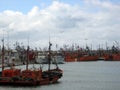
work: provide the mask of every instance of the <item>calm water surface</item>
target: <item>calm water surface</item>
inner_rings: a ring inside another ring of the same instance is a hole
[[[6,86],[0,86],[0,90],[120,90],[120,62],[110,62],[99,61],[95,62],[76,62],[68,63],[60,65],[58,66],[64,70],[64,75],[59,81],[59,83],[55,84],[41,86],[31,87],[22,87]]]

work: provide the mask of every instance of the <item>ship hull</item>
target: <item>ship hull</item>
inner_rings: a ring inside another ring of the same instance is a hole
[[[13,77],[2,77],[1,75],[0,80],[0,85],[6,85],[21,86],[33,86],[42,85],[46,85],[58,82],[58,81],[62,76],[62,70],[58,69],[51,69],[53,70],[49,70],[42,72],[42,78],[38,80],[34,79],[35,80],[29,79],[24,80],[26,79],[23,80],[23,79],[19,77],[19,79],[13,79]]]

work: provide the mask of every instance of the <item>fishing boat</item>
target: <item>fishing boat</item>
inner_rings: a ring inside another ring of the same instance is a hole
[[[58,63],[56,64],[64,64],[65,62],[64,61],[64,57],[60,55],[55,55],[53,58],[52,63],[54,64]]]
[[[77,61],[78,53],[72,52],[65,52],[65,59],[64,57],[65,60],[63,61],[68,62],[73,62]]]
[[[85,56],[81,56],[79,59],[78,57],[78,61],[97,61],[99,57],[96,55],[92,56],[88,55],[83,55]]]
[[[32,70],[28,68],[28,64],[29,58],[28,54],[29,52],[29,47],[28,45],[27,52],[26,68],[25,70],[18,69],[12,66],[11,67],[10,69],[5,69],[4,64],[4,40],[1,41],[3,41],[2,54],[2,71],[0,73],[0,85],[11,85],[26,86],[30,86],[41,85],[45,85],[55,83],[62,77],[63,73],[63,72],[58,66],[57,64],[55,69],[51,69],[51,47],[52,45],[49,41],[49,47],[48,62],[49,60],[48,66],[48,70],[44,71],[40,68]]]

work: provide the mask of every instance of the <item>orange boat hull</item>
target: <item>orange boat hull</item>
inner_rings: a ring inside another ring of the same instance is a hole
[[[98,56],[83,56],[79,58],[78,61],[97,61],[98,60]]]
[[[8,69],[4,71],[3,72],[3,76],[0,77],[0,85],[11,85],[26,86],[30,86],[41,85],[45,85],[55,83],[62,77],[62,70],[58,69],[54,69],[42,72],[42,73],[40,77],[40,75],[39,73],[41,73],[41,72],[37,71],[35,72],[28,70],[23,71],[22,70],[23,76],[21,76],[22,74],[20,75],[14,76],[16,72],[14,72],[15,70]],[[37,74],[37,76],[34,76],[34,74]],[[30,77],[31,76],[33,77]]]

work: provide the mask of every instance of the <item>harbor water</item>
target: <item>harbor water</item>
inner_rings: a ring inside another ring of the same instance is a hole
[[[64,72],[63,76],[59,81],[59,82],[55,84],[39,86],[29,87],[10,86],[0,86],[0,90],[120,90],[120,62],[114,61],[116,62],[110,61],[97,61],[95,62],[69,62],[64,64],[60,64],[59,67],[64,70],[62,71]]]

